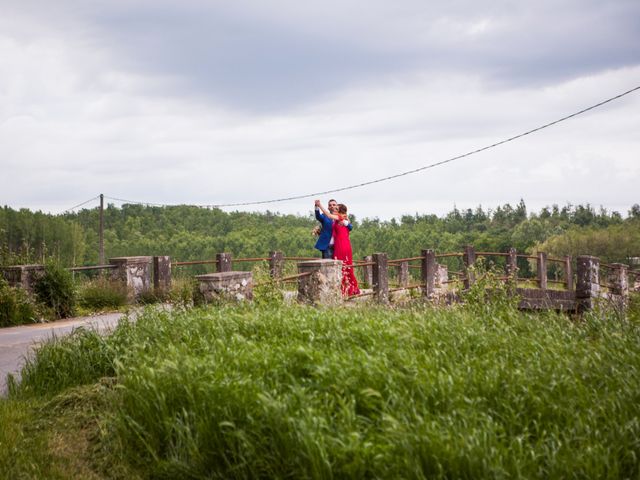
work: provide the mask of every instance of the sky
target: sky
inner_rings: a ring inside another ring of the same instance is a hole
[[[229,205],[310,195],[306,198],[261,204],[223,207],[225,211],[267,211],[309,215],[315,198],[345,203],[354,216],[387,219],[416,214],[444,215],[455,207],[492,209],[524,200],[530,213],[550,205],[589,204],[625,214],[640,199],[640,91],[525,137],[445,164],[388,180],[328,194],[312,195],[402,174],[479,149],[548,123],[640,86],[640,2],[633,0],[539,0],[535,2],[455,0],[390,0],[301,2],[290,0],[253,1],[155,0],[70,1],[0,0],[0,205],[59,213],[87,201],[85,208],[97,207],[100,192],[115,206],[127,201],[155,204]]]

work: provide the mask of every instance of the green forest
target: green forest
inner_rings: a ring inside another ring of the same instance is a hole
[[[627,263],[629,258],[640,256],[640,205],[633,205],[625,215],[589,205],[550,206],[530,213],[522,201],[514,206],[507,204],[488,210],[480,207],[464,210],[454,208],[446,215],[423,214],[409,215],[384,221],[376,218],[351,219],[354,226],[351,236],[355,259],[376,252],[387,252],[390,258],[403,258],[418,255],[421,249],[430,248],[440,252],[461,251],[465,245],[472,245],[479,251],[505,252],[511,246],[522,252],[544,251],[555,256],[588,254],[600,257],[602,261]],[[307,216],[286,215],[272,212],[261,213],[233,212],[190,206],[157,207],[129,204],[118,207],[110,203],[104,210],[104,237],[105,257],[145,255],[169,255],[178,261],[213,259],[216,253],[229,252],[235,257],[264,257],[272,250],[282,251],[287,256],[317,256],[311,231],[317,223],[311,214]],[[0,208],[0,264],[40,263],[53,259],[63,266],[97,265],[99,261],[99,210],[95,208],[57,215],[6,206]]]

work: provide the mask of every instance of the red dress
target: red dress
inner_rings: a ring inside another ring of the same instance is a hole
[[[333,258],[343,262],[342,273],[342,294],[347,296],[356,295],[360,293],[357,280],[354,273],[353,264],[352,251],[349,234],[350,233],[347,227],[343,225],[342,220],[333,222],[334,254]]]

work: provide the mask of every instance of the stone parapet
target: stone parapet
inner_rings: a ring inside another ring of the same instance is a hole
[[[3,276],[10,286],[24,289],[27,293],[32,294],[34,293],[35,282],[44,275],[45,271],[44,265],[35,264],[33,265],[21,265],[0,267]]]
[[[600,295],[599,265],[600,261],[597,257],[589,256],[578,256],[576,260],[576,289],[575,294],[577,311],[582,312],[594,308],[597,299]]]
[[[171,288],[172,273],[171,260],[169,256],[153,256],[153,280],[154,290],[157,295],[163,296],[169,293]]]
[[[128,294],[128,301],[132,302],[142,295],[152,291],[152,278],[151,276],[152,256],[136,256],[134,257],[117,257],[109,259],[109,264],[116,266],[112,272],[112,279],[124,283],[126,286]]]
[[[198,282],[200,292],[207,303],[222,301],[244,301],[253,299],[253,279],[252,272],[236,271],[227,271],[201,275],[195,277]]]
[[[310,304],[335,305],[342,302],[341,286],[342,278],[342,262],[338,260],[324,259],[317,260],[298,262],[298,274],[308,274],[299,278],[298,285],[298,301]]]
[[[269,272],[271,278],[280,278],[283,276],[284,266],[284,254],[279,251],[270,251],[269,258]]]

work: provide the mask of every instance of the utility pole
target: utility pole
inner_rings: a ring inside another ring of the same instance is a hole
[[[103,266],[105,261],[104,256],[104,195],[100,193],[100,199],[99,222],[99,264]]]

